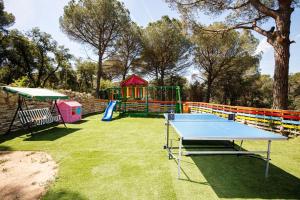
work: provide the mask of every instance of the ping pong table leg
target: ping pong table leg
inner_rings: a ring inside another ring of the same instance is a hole
[[[166,141],[165,148],[169,148],[169,120],[167,120],[166,125]]]
[[[180,179],[181,165],[180,167],[181,162],[182,148],[182,137],[180,137],[179,147],[178,158],[177,157],[178,161],[178,179]]]
[[[239,151],[242,151],[243,140],[241,140],[240,145]]]
[[[271,140],[268,140],[268,144],[267,157],[266,163],[265,178],[267,178],[268,177],[269,169],[270,153],[271,147]]]

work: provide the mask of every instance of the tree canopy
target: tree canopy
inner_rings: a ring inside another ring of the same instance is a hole
[[[0,0],[0,32],[1,36],[2,34],[7,32],[7,28],[13,25],[13,24],[15,20],[15,19],[14,15],[5,11],[4,10],[4,5],[3,0]]]
[[[213,0],[166,0],[172,5],[176,7],[182,15],[182,20],[174,19],[164,16],[160,19],[150,23],[145,27],[140,27],[130,19],[129,13],[123,3],[118,0],[71,0],[64,8],[64,12],[59,21],[61,29],[72,39],[90,48],[94,51],[98,58],[96,61],[74,57],[67,48],[61,45],[49,34],[37,28],[25,31],[10,28],[15,22],[15,17],[4,10],[3,0],[0,0],[0,84],[33,87],[46,87],[60,89],[69,89],[77,91],[91,93],[100,98],[105,96],[104,90],[110,87],[117,86],[122,79],[134,72],[149,80],[150,85],[176,85],[181,88],[182,100],[203,101],[226,104],[259,107],[268,107],[296,109],[300,109],[300,77],[298,73],[288,75],[289,51],[289,45],[294,42],[289,39],[290,17],[294,7],[299,5],[299,1],[288,1],[274,0],[270,1],[248,0],[229,1]],[[260,56],[255,53],[259,41],[253,36],[251,31],[255,31],[266,37],[268,42],[275,48],[275,70],[274,77],[261,74],[259,68]],[[200,11],[213,16],[219,15],[226,16],[223,22],[218,22],[208,25],[203,25],[197,15]],[[274,27],[267,27],[265,21],[268,25],[274,22]],[[192,73],[191,79],[186,78]]]
[[[206,85],[206,101],[209,102],[211,96],[213,84],[217,81],[222,85],[224,92],[224,96],[223,100],[229,96],[229,92],[235,91],[233,85],[238,85],[239,81],[233,79],[236,79],[244,74],[249,69],[255,65],[257,66],[258,62],[258,57],[252,55],[255,50],[258,42],[249,31],[245,31],[241,33],[233,30],[222,34],[207,32],[196,26],[193,29],[192,40],[194,44],[194,49],[193,53],[194,57],[194,62],[200,72],[200,76]],[[215,23],[207,27],[208,29],[217,30],[221,28],[225,28],[225,25],[219,23]],[[234,73],[237,76],[233,76]],[[227,89],[228,93],[225,93]]]
[[[60,25],[63,31],[72,39],[88,45],[94,49],[98,56],[97,80],[96,83],[96,93],[99,97],[100,82],[103,70],[102,67],[102,63],[106,56],[110,56],[115,50],[115,45],[117,40],[120,36],[123,29],[126,27],[130,20],[128,10],[124,6],[124,4],[116,0],[77,0],[79,1],[72,0],[64,9],[64,13],[60,20]]]
[[[175,75],[190,66],[189,54],[191,49],[191,45],[188,39],[184,35],[182,27],[182,23],[176,19],[171,19],[165,15],[159,20],[148,25],[143,32],[142,43],[143,47],[141,59],[141,64],[137,70],[142,74],[146,74],[150,76],[155,78],[158,85],[164,85],[164,79],[171,75]]]
[[[294,42],[290,40],[291,15],[297,5],[299,7],[299,0],[269,0],[265,1],[255,0],[238,0],[234,1],[230,0],[165,0],[177,8],[183,15],[186,22],[191,21],[196,22],[195,18],[198,12],[204,12],[207,14],[216,15],[225,14],[228,27],[224,29],[217,30],[217,32],[222,32],[234,29],[243,29],[252,30],[266,37],[269,44],[273,46],[274,50],[275,66],[274,74],[273,97],[273,108],[279,108],[286,109],[288,105],[288,80],[289,68],[290,48],[290,44]],[[263,28],[263,24],[267,22],[275,24],[268,29]]]

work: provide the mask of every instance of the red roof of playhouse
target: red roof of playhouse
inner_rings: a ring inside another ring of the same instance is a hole
[[[121,87],[132,86],[138,86],[136,85],[143,86],[147,86],[148,84],[148,82],[140,77],[134,74],[130,76],[126,79],[120,83]]]

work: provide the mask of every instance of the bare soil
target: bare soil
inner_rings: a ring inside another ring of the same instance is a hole
[[[47,190],[50,183],[54,181],[58,169],[57,165],[50,155],[44,152],[22,151],[7,151],[3,152],[0,152],[0,200],[15,200],[19,199],[26,200],[33,200],[40,199]]]

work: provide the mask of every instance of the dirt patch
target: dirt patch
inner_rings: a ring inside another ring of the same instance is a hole
[[[19,199],[26,200],[31,200],[40,199],[42,195],[46,192],[48,185],[54,180],[57,173],[57,165],[50,155],[46,153],[42,152],[22,151],[8,151],[4,152],[0,152],[0,200],[15,200]]]

